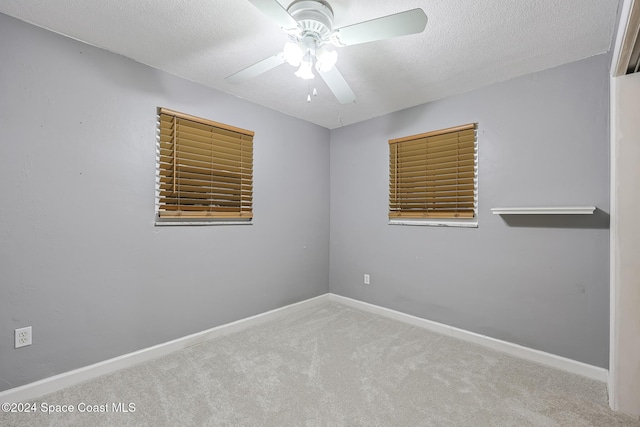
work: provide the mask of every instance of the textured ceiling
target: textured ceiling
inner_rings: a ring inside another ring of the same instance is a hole
[[[424,33],[338,49],[339,55],[337,66],[357,96],[356,103],[340,105],[319,77],[309,83],[294,76],[295,69],[286,63],[248,82],[231,84],[223,80],[226,76],[282,50],[288,36],[248,1],[240,0],[1,0],[0,12],[119,54],[179,76],[331,129],[536,71],[545,69],[608,51],[612,42],[618,4],[617,0],[329,0],[335,14],[334,27],[339,27],[418,7],[425,11],[429,19]],[[315,86],[319,95],[307,104],[306,96]],[[286,9],[291,0],[279,0]]]

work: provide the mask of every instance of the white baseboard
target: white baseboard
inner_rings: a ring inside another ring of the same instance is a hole
[[[147,361],[151,360],[206,341],[246,329],[252,326],[282,317],[300,310],[332,301],[403,322],[438,333],[478,344],[520,358],[604,382],[608,381],[608,371],[602,368],[496,339],[378,306],[334,294],[328,293],[319,296],[260,314],[147,348],[21,386],[0,392],[0,402],[26,402],[67,387]]]
[[[367,303],[334,294],[329,294],[330,300],[358,309],[380,315],[448,336],[475,343],[519,358],[579,375],[602,382],[608,382],[608,370],[603,368],[522,346],[443,324]]]
[[[215,338],[246,329],[252,326],[282,317],[300,310],[321,304],[329,300],[329,294],[324,294],[319,296],[220,326],[120,356],[21,386],[0,392],[0,402],[26,402],[67,387],[147,361],[166,355],[171,353]]]

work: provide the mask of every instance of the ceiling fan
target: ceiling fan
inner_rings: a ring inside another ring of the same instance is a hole
[[[289,41],[285,45],[283,51],[250,66],[227,77],[228,82],[242,82],[257,76],[286,62],[298,69],[294,75],[303,79],[311,79],[315,77],[313,70],[315,63],[315,69],[341,104],[355,102],[356,96],[342,75],[335,66],[338,54],[331,46],[344,47],[400,36],[423,32],[427,22],[427,17],[423,10],[418,8],[335,29],[333,27],[333,10],[326,0],[296,0],[285,10],[277,0],[249,0],[253,5],[278,24],[289,37]]]

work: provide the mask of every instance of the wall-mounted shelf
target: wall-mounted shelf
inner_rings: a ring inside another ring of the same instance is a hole
[[[566,207],[499,207],[491,208],[492,213],[498,215],[554,215],[574,215],[579,214],[583,215],[588,214],[593,214],[596,208],[595,206],[568,206]]]

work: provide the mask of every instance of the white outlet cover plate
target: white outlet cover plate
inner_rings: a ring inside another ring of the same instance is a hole
[[[18,348],[31,345],[32,343],[32,326],[16,329],[15,330],[15,348]]]

